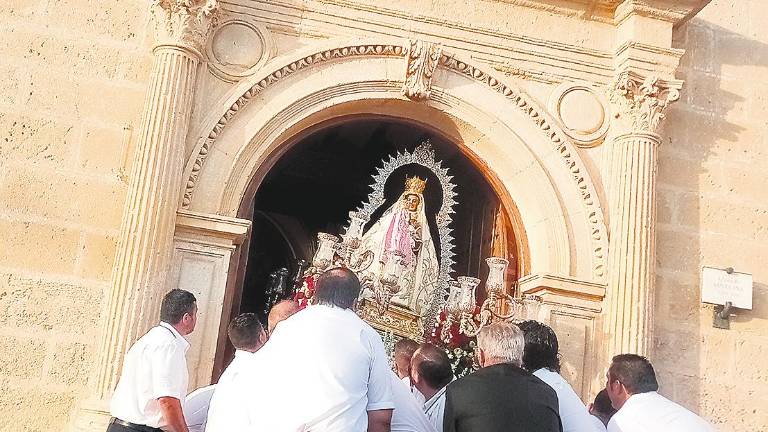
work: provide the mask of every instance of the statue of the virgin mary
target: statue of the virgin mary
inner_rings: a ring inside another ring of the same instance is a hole
[[[439,264],[426,216],[423,193],[427,182],[417,177],[406,178],[405,189],[399,198],[362,237],[359,251],[369,251],[374,255],[371,264],[365,272],[373,281],[388,277],[392,278],[391,268],[397,268],[396,276],[398,289],[391,302],[409,309],[417,314],[422,315],[422,310],[428,307],[438,283]]]

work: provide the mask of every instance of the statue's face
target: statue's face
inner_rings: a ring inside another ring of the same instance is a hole
[[[420,202],[420,198],[416,195],[412,194],[408,194],[404,199],[405,203],[405,208],[409,211],[416,211]]]

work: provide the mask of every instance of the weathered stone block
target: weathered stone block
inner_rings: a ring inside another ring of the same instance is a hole
[[[79,265],[79,275],[85,278],[109,281],[116,252],[117,244],[117,239],[112,237],[106,237],[102,235],[87,235],[83,244],[84,251],[82,259]]]
[[[74,266],[79,238],[79,233],[69,229],[28,222],[0,220],[0,261],[6,267],[17,268],[44,273],[70,273],[74,270]]]
[[[0,337],[0,375],[5,375],[10,377],[27,379],[39,377],[41,374],[46,355],[46,348],[43,341],[24,338],[6,337]]]
[[[56,345],[53,361],[49,375],[52,380],[60,384],[71,386],[81,386],[86,384],[90,365],[93,360],[93,347],[82,343],[75,343],[71,344]]]

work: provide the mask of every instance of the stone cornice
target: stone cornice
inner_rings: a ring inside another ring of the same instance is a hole
[[[638,132],[654,134],[658,131],[659,126],[665,115],[665,111],[668,106],[679,99],[683,82],[679,80],[664,80],[654,76],[645,77],[633,72],[622,72],[609,89],[610,99],[616,120],[615,125],[620,133],[633,132]]]
[[[150,9],[154,25],[156,46],[173,46],[191,50],[199,57],[217,17],[219,6],[218,0],[153,0]]]
[[[615,11],[614,20],[617,25],[633,15],[638,15],[650,18],[671,22],[676,26],[682,24],[708,4],[712,0],[626,0],[617,5]]]

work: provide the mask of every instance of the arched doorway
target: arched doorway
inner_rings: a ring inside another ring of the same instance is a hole
[[[576,362],[590,364],[595,355],[596,322],[602,299],[607,236],[600,203],[588,170],[577,151],[537,102],[510,81],[486,71],[454,53],[442,59],[433,79],[431,98],[417,103],[402,97],[399,71],[403,69],[403,51],[397,45],[368,45],[340,46],[329,40],[325,48],[311,47],[276,61],[261,73],[238,84],[214,106],[192,134],[192,150],[184,174],[186,182],[177,225],[175,277],[196,291],[209,306],[201,311],[201,330],[194,337],[201,347],[190,355],[190,364],[199,368],[197,382],[207,383],[222,367],[227,320],[241,306],[232,300],[240,299],[248,252],[252,226],[255,194],[276,165],[302,140],[321,129],[351,121],[351,116],[386,117],[417,126],[455,146],[484,176],[508,211],[520,250],[517,264],[526,292],[543,292],[553,300],[547,312],[556,327],[568,326],[578,352],[571,355]],[[591,369],[579,367],[585,377],[595,376]],[[196,248],[202,240],[214,250]]]
[[[270,304],[265,290],[274,271],[285,269],[290,276],[297,271],[297,260],[310,260],[315,250],[317,232],[341,233],[349,212],[361,204],[370,192],[371,178],[382,161],[400,152],[411,151],[427,139],[434,149],[436,157],[450,172],[456,185],[457,201],[452,226],[456,255],[453,276],[466,275],[483,279],[488,275],[484,259],[490,256],[503,256],[511,261],[508,278],[513,281],[519,276],[518,253],[520,247],[511,224],[509,212],[481,170],[462,150],[462,143],[455,143],[428,127],[399,118],[380,115],[363,115],[334,120],[317,125],[294,139],[289,149],[281,155],[243,203],[241,215],[252,220],[251,234],[242,249],[248,253],[241,257],[236,291],[239,298],[234,299],[229,317],[242,312],[255,312],[264,320]],[[440,207],[442,198],[439,180],[431,171],[419,165],[406,165],[395,171],[387,182],[385,189],[386,202],[372,216],[370,226],[400,194],[406,176],[419,176],[427,180],[425,195],[426,212],[434,215]],[[439,256],[441,244],[432,218],[430,231]],[[231,354],[232,348],[227,345],[222,355],[224,365]]]

